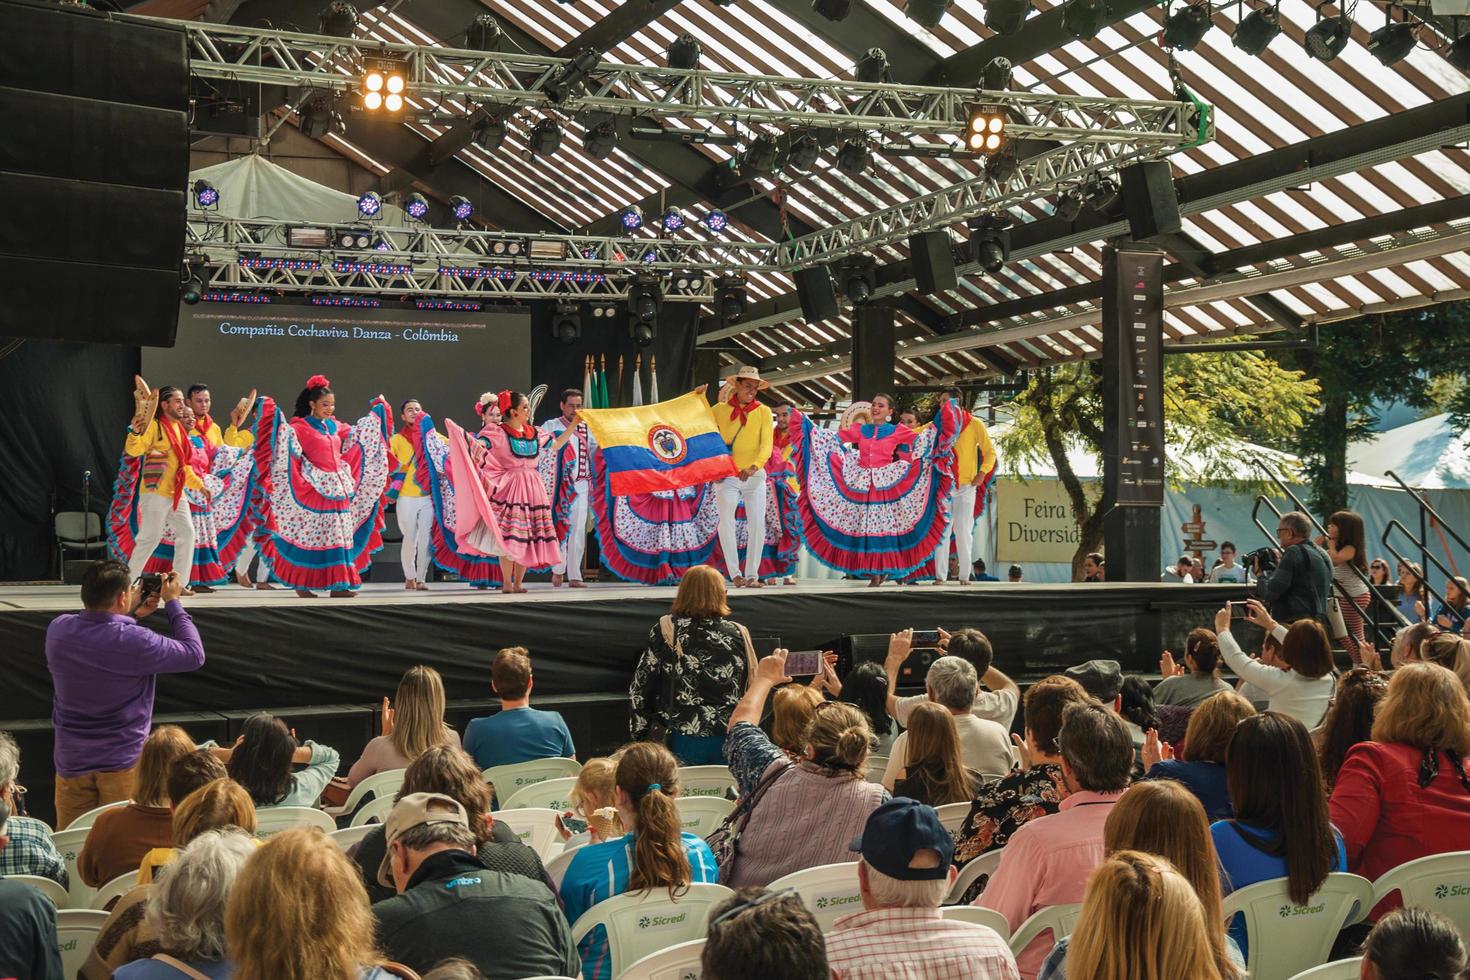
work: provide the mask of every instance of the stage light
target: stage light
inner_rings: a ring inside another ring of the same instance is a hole
[[[311,305],[333,307],[378,308],[382,305],[379,298],[353,295],[338,295],[316,294],[311,296],[309,301]]]
[[[884,81],[889,69],[889,63],[887,55],[881,48],[874,47],[867,50],[865,54],[855,62],[855,77],[859,82],[868,83],[876,83]]]
[[[367,191],[358,197],[357,206],[358,213],[364,217],[375,217],[380,215],[382,207],[382,199],[377,191]]]
[[[991,59],[982,70],[981,83],[981,89],[988,91],[1004,91],[1009,89],[1012,81],[1013,67],[1011,61],[1004,57],[996,57]]]
[[[742,173],[752,175],[767,174],[775,170],[777,159],[777,146],[773,138],[767,135],[760,135],[742,153],[740,159]]]
[[[633,204],[623,209],[619,214],[619,226],[626,231],[634,231],[644,226],[644,217],[640,205]]]
[[[364,94],[363,99],[364,108],[370,111],[374,111],[381,108],[383,103],[383,97],[381,93],[376,91],[371,91]]]
[[[702,50],[698,41],[690,33],[686,32],[680,34],[670,45],[668,52],[668,66],[675,69],[690,70],[699,68]]]
[[[573,304],[557,303],[552,323],[553,333],[559,343],[570,345],[575,343],[581,338],[581,319],[577,306]]]
[[[969,243],[971,260],[977,262],[986,273],[993,275],[998,274],[1009,259],[1010,245],[1009,219],[995,215],[988,215],[971,224]]]
[[[989,0],[985,6],[985,25],[999,35],[1011,35],[1019,32],[1032,9],[1030,0]]]
[[[866,302],[876,289],[876,259],[870,255],[853,255],[836,262],[833,277],[841,292],[855,305]]]
[[[358,20],[358,13],[355,7],[344,0],[335,0],[324,8],[319,15],[319,33],[327,36],[349,38],[353,36]]]
[[[929,28],[937,27],[952,4],[954,0],[908,0],[904,11],[908,17],[923,26]]]
[[[204,284],[201,274],[192,266],[185,266],[181,271],[187,273],[187,278],[183,278],[181,282],[181,301],[187,305],[194,305],[200,302],[204,289]]]
[[[995,153],[1005,145],[1006,118],[999,108],[991,106],[971,107],[968,117],[965,135],[965,147],[975,152]]]
[[[657,278],[650,275],[640,274],[629,287],[628,297],[629,323],[631,336],[639,346],[646,346],[652,342],[656,333],[656,323],[660,313],[662,304],[662,292]]]
[[[194,181],[192,190],[195,206],[202,210],[217,209],[220,201],[220,193],[210,181],[201,178]]]
[[[1265,51],[1270,43],[1281,31],[1278,12],[1275,7],[1263,7],[1255,10],[1240,21],[1236,27],[1232,39],[1234,46],[1251,56],[1259,56]]]
[[[584,49],[558,69],[551,79],[545,83],[543,90],[551,103],[559,103],[579,93],[588,74],[597,64],[599,54],[589,49]]]
[[[706,288],[704,273],[699,271],[679,271],[669,278],[670,292],[686,296],[695,296],[703,294]]]
[[[405,87],[405,81],[402,75],[396,74],[389,74],[386,83],[389,94],[402,93]]]
[[[384,106],[387,111],[392,112],[396,112],[401,110],[403,106],[403,98],[400,94],[391,93],[384,97]]]
[[[736,323],[743,317],[748,298],[746,277],[739,275],[721,276],[717,281],[714,303],[716,312],[722,323],[726,325]]]
[[[1164,23],[1163,37],[1166,44],[1176,50],[1191,51],[1198,45],[1208,31],[1212,23],[1207,0],[1205,4],[1185,4],[1169,14]]]
[[[1080,215],[1083,205],[1082,196],[1075,190],[1070,189],[1060,194],[1054,205],[1054,213],[1063,220],[1070,222],[1075,221]]]
[[[384,75],[375,69],[364,76],[363,85],[367,91],[375,93],[380,92],[384,87]]]
[[[482,303],[477,300],[433,299],[420,298],[415,300],[414,305],[416,309],[425,310],[468,312],[476,312],[482,310]]]
[[[1371,33],[1366,49],[1384,66],[1390,66],[1406,58],[1413,49],[1416,43],[1413,24],[1404,23],[1391,23]]]
[[[836,162],[837,167],[840,171],[849,175],[856,176],[863,174],[868,168],[871,162],[871,151],[866,141],[861,139],[845,142],[838,151]]]
[[[1445,49],[1445,58],[1450,64],[1463,72],[1470,72],[1470,31],[1461,36]]]
[[[682,213],[676,208],[671,207],[666,210],[661,218],[661,223],[662,227],[665,232],[674,232],[683,228],[685,224],[685,219]]]
[[[414,192],[406,197],[404,203],[405,214],[412,220],[421,222],[425,220],[429,210],[429,205],[424,195]]]
[[[813,0],[812,9],[830,21],[839,22],[846,19],[850,13],[852,0]]]
[[[712,209],[706,215],[704,221],[706,228],[710,231],[716,233],[720,233],[726,230],[729,222],[727,214],[723,211],[718,209]]]
[[[346,227],[337,230],[334,237],[335,245],[339,248],[366,249],[370,247],[372,242],[372,233],[370,229],[364,228]]]
[[[1063,6],[1062,25],[1065,32],[1072,37],[1081,40],[1094,38],[1104,25],[1106,15],[1105,0],[1065,0]]]
[[[595,319],[606,319],[610,320],[616,316],[616,310],[614,306],[606,303],[598,303],[594,302],[587,305],[591,316]]]
[[[1350,33],[1346,24],[1342,19],[1334,17],[1321,19],[1306,31],[1303,43],[1304,48],[1311,57],[1324,62],[1331,62],[1345,49],[1350,39]]]
[[[556,153],[560,148],[563,138],[563,129],[554,119],[548,117],[542,119],[533,126],[529,134],[528,142],[531,150],[534,154],[541,156],[549,156]]]
[[[487,52],[495,50],[498,46],[503,34],[501,26],[496,18],[490,14],[483,14],[476,17],[467,30],[465,45],[467,49]]]
[[[658,261],[658,254],[655,249],[650,248],[641,253],[640,260],[643,264],[650,265]]]
[[[334,99],[329,93],[317,93],[298,110],[302,134],[311,139],[321,139],[333,132],[341,134],[346,132],[345,122],[336,108]]]
[[[618,146],[618,138],[615,125],[611,120],[607,120],[587,129],[584,133],[582,144],[585,153],[595,159],[607,159]]]
[[[1019,173],[1019,163],[1011,149],[1007,148],[988,157],[986,164],[986,174],[999,185],[1003,185],[1008,182]]]
[[[474,206],[469,199],[461,195],[456,195],[450,198],[449,203],[451,214],[455,221],[462,223],[468,221],[474,211]]]
[[[821,144],[815,136],[808,132],[797,137],[790,142],[785,161],[785,166],[802,171],[810,171],[815,165],[821,153]]]
[[[1083,195],[1086,205],[1095,212],[1106,214],[1112,210],[1118,201],[1119,197],[1119,190],[1117,182],[1109,177],[1099,177],[1089,181],[1084,189]]]

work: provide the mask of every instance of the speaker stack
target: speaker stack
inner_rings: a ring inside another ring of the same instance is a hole
[[[7,268],[7,294],[0,304],[0,335],[171,347],[176,332],[185,231],[189,161],[187,42],[181,27],[108,17],[87,9],[26,0],[0,0],[0,145],[0,197],[7,213],[0,223],[0,259]]]
[[[809,323],[819,322],[837,317],[839,313],[835,287],[828,269],[824,264],[795,271],[794,276],[798,297],[804,320]]]
[[[1177,233],[1182,229],[1181,213],[1170,165],[1163,161],[1149,161],[1131,165],[1120,170],[1121,196],[1125,214],[1130,226],[1130,235],[1136,241],[1148,241],[1161,235]]]

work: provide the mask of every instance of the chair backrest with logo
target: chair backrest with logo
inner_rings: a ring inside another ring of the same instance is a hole
[[[578,944],[600,924],[606,931],[613,976],[620,976],[627,967],[652,953],[704,936],[710,909],[734,892],[722,885],[695,883],[671,900],[667,889],[656,888],[644,893],[625,894],[597,903],[580,916],[572,928],[573,943]]]
[[[808,868],[783,876],[770,884],[769,889],[774,892],[789,887],[796,891],[824,933],[828,932],[837,918],[863,909],[858,877],[858,862],[845,862]]]

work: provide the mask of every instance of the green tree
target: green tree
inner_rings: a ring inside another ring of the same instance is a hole
[[[1171,355],[1165,358],[1164,391],[1166,442],[1172,450],[1184,450],[1191,459],[1204,461],[1185,472],[1176,458],[1166,460],[1166,473],[1174,484],[1190,481],[1250,482],[1246,477],[1256,466],[1238,446],[1242,438],[1269,444],[1286,444],[1319,404],[1317,383],[1260,352],[1225,351]],[[1104,443],[1100,366],[1093,362],[1072,362],[1038,373],[1012,404],[1016,419],[1000,440],[1001,464],[1014,474],[1022,462],[1050,461],[1067,493],[1081,538],[1072,560],[1074,579],[1080,579],[1082,560],[1088,552],[1099,550],[1103,537],[1103,509],[1100,493],[1089,493],[1069,463],[1067,449],[1080,447],[1100,460]]]

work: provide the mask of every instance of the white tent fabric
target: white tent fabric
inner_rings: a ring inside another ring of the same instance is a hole
[[[357,197],[320,184],[286,170],[262,156],[253,154],[190,172],[190,184],[200,178],[208,180],[220,193],[218,215],[240,218],[286,218],[304,223],[359,224],[365,223],[357,209]],[[372,223],[393,226],[406,224],[401,208],[384,203],[381,218]],[[191,216],[200,213],[191,208]]]
[[[1392,471],[1411,486],[1423,489],[1470,490],[1470,433],[1452,428],[1449,414],[1441,414],[1409,423],[1377,434],[1349,448],[1349,467],[1374,473]]]

